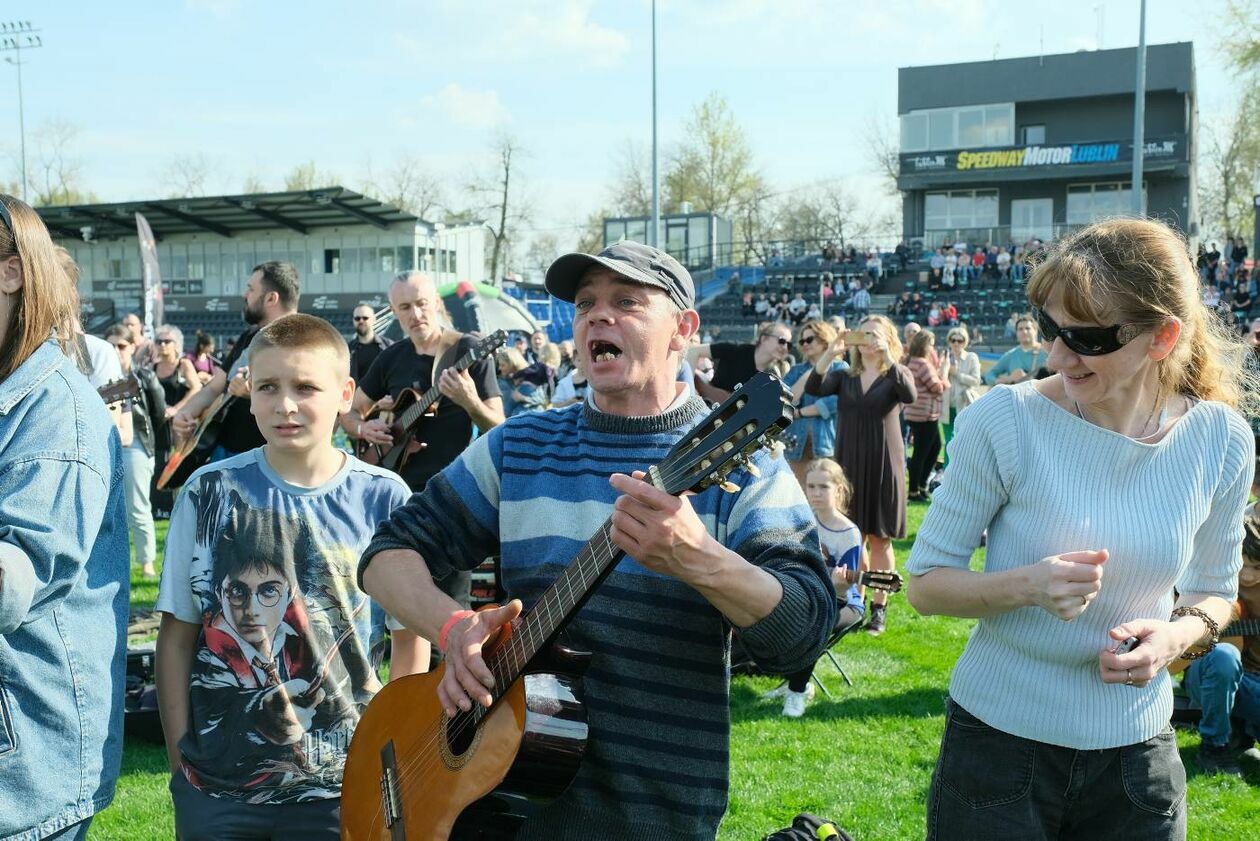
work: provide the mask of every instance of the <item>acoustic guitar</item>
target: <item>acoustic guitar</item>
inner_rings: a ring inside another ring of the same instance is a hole
[[[579,768],[588,735],[582,703],[581,675],[590,656],[554,645],[561,631],[625,554],[610,540],[611,519],[604,524],[537,602],[487,646],[485,660],[496,681],[493,706],[447,717],[436,694],[445,666],[433,673],[407,676],[387,684],[372,700],[358,724],[346,760],[341,802],[342,841],[433,841],[512,838],[529,815],[564,792]],[[682,439],[661,463],[646,470],[651,484],[673,495],[717,484],[729,493],[738,490],[727,477],[738,465],[757,475],[748,459],[791,422],[790,392],[773,376],[760,372]]]
[[[413,389],[404,389],[396,398],[388,414],[375,403],[364,417],[364,421],[380,418],[388,420],[394,443],[388,446],[370,443],[360,439],[355,443],[356,456],[369,463],[399,473],[410,457],[423,447],[416,437],[424,418],[433,414],[433,407],[442,395],[436,382],[423,395],[419,394]],[[507,341],[506,331],[498,330],[479,341],[456,361],[450,368],[458,372],[463,371],[486,358]]]
[[[902,577],[894,571],[874,570],[859,571],[845,568],[844,574],[845,582],[851,585],[856,584],[860,586],[891,593],[899,592],[902,587]]]
[[[1244,645],[1245,637],[1260,635],[1260,618],[1246,618],[1243,614],[1243,604],[1237,601],[1235,609],[1239,612],[1239,618],[1232,621],[1221,631],[1219,642],[1232,644],[1241,651]],[[1180,674],[1195,661],[1178,658],[1170,663],[1166,668],[1170,675]]]
[[[108,406],[132,398],[138,397],[140,392],[139,382],[133,377],[127,377],[122,379],[112,382],[98,388],[98,393]]]
[[[219,439],[227,410],[239,399],[224,391],[202,415],[195,429],[178,447],[174,448],[156,483],[158,489],[182,486],[197,469],[208,463]]]

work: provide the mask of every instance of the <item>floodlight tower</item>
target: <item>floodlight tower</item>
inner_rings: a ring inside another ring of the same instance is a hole
[[[22,78],[22,51],[43,47],[42,39],[38,34],[41,30],[33,27],[30,21],[9,21],[0,23],[0,52],[12,52],[12,56],[5,55],[5,61],[17,68],[21,154],[22,194],[23,201],[28,201],[27,195],[28,189],[24,121],[24,112]]]

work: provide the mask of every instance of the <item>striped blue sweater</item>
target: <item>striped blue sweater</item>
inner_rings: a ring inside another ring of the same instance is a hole
[[[1081,549],[1109,549],[1099,595],[1083,614],[1066,623],[1038,607],[1027,607],[979,620],[954,671],[949,693],[964,709],[996,729],[1025,738],[1081,750],[1112,748],[1146,741],[1167,726],[1172,709],[1171,682],[1166,670],[1143,688],[1103,683],[1099,675],[1098,652],[1115,644],[1107,635],[1110,628],[1137,618],[1168,620],[1173,604],[1173,590],[1235,598],[1243,535],[1242,518],[1253,473],[1253,437],[1244,419],[1221,403],[1200,401],[1155,444],[1146,444],[1089,423],[1042,396],[1031,381],[1013,387],[999,386],[959,414],[947,472],[918,533],[908,564],[908,573],[919,576],[937,567],[967,568],[984,528],[989,528],[985,573],[1029,566],[1050,555]]]
[[[577,779],[567,793],[523,829],[520,839],[631,838],[647,841],[713,839],[726,808],[729,770],[729,626],[720,613],[693,589],[624,558],[569,626],[569,643],[594,653],[584,684],[591,739]],[[485,556],[501,554],[503,580],[509,595],[523,600],[527,610],[610,515],[617,495],[607,477],[660,463],[678,440],[706,414],[704,402],[694,397],[657,417],[629,418],[603,414],[589,404],[514,417],[480,438],[376,532],[359,572],[376,552],[393,548],[417,548],[435,575],[473,567]],[[784,598],[769,616],[738,634],[751,655],[767,670],[790,673],[814,662],[834,620],[836,598],[823,564],[813,517],[786,463],[759,454],[760,480],[738,470],[731,479],[743,489],[734,495],[711,489],[690,498],[693,506],[716,540],[774,575],[782,583]]]

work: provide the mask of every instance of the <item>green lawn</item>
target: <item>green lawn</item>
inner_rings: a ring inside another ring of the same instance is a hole
[[[819,672],[834,698],[817,697],[802,720],[782,719],[778,701],[760,701],[760,694],[777,683],[769,678],[737,679],[732,689],[732,742],[731,805],[720,837],[729,841],[745,841],[787,824],[799,811],[813,811],[835,820],[860,841],[923,838],[926,794],[943,726],[943,700],[951,668],[966,641],[970,621],[915,615],[900,596],[890,604],[889,631],[877,639],[859,633],[842,640],[834,651],[856,685],[848,687],[829,664]],[[89,837],[95,841],[170,838],[173,832],[163,749],[133,742],[126,749],[116,801],[94,823]],[[1189,839],[1246,838],[1260,823],[1260,768],[1252,762],[1246,780],[1199,774],[1193,763],[1197,734],[1182,732],[1178,738],[1189,775]],[[134,579],[134,603],[150,607],[157,595],[154,585]],[[910,518],[911,540],[927,506],[911,505]],[[898,564],[903,566],[911,542],[898,543]]]

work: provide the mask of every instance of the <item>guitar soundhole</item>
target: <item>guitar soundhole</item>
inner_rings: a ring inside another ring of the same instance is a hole
[[[454,718],[444,718],[444,736],[441,753],[447,766],[453,769],[461,767],[468,762],[480,739],[482,731],[479,725],[483,717],[478,708],[473,711],[460,713]]]

